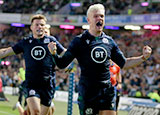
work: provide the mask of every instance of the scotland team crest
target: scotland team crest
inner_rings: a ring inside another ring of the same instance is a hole
[[[35,90],[30,90],[29,93],[29,95],[35,95],[36,94]]]
[[[44,38],[44,43],[50,43],[50,39],[46,38],[45,40]]]
[[[109,44],[109,42],[107,38],[103,38],[102,41],[103,43],[108,44]]]

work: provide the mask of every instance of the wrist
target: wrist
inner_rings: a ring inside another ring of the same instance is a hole
[[[122,84],[122,82],[118,82],[118,84]]]

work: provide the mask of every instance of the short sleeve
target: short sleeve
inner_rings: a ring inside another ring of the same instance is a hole
[[[21,53],[22,51],[23,53],[24,40],[20,40],[19,42],[12,47],[13,51],[17,54]]]
[[[79,48],[80,38],[79,37],[75,37],[71,42],[68,48],[68,52],[69,50],[75,58],[77,56],[79,52]]]
[[[115,62],[120,68],[123,68],[124,64],[125,64],[126,60],[125,56],[123,54],[116,43],[113,41],[113,48],[111,52],[111,60]]]

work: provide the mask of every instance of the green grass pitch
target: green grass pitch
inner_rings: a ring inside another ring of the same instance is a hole
[[[18,111],[17,109],[13,111],[12,109],[13,105],[17,102],[17,98],[19,98],[17,96],[7,95],[6,95],[8,99],[9,97],[9,102],[0,101],[0,115],[19,115]],[[54,102],[56,109],[54,115],[67,115],[67,103],[58,101],[54,101]],[[79,115],[78,105],[77,104],[73,104],[73,115]],[[120,114],[118,115],[127,115],[127,112],[121,111],[117,112]]]

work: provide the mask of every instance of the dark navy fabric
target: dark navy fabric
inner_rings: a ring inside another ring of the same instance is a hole
[[[110,79],[110,73],[109,68],[110,64],[109,60],[111,59],[113,61],[119,66],[123,69],[126,59],[123,54],[120,50],[117,45],[112,38],[104,33],[101,34],[101,36],[97,37],[92,36],[88,31],[84,31],[84,33],[74,38],[64,55],[62,57],[55,55],[55,60],[58,67],[63,68],[68,64],[75,58],[78,60],[81,70],[81,75],[79,83],[79,95],[81,98],[79,101],[80,109],[84,115],[85,110],[89,111],[93,111],[86,108],[94,107],[94,106],[99,110],[114,110],[114,95],[115,97],[114,89],[111,84]],[[108,106],[103,106],[106,105]]]
[[[49,51],[48,46],[47,48],[48,43],[52,42],[52,41],[56,42],[57,46],[57,52],[60,54],[64,49],[63,47],[54,37],[50,36],[44,36],[44,37],[40,39],[36,39],[32,37],[34,36],[28,36],[30,37],[26,37],[13,46],[13,50],[16,54],[23,53],[24,59],[25,59],[26,71],[26,79],[27,87],[32,87],[39,88],[44,87],[49,88],[53,88],[55,87],[53,83],[54,83],[55,76],[55,72],[54,67],[55,69],[55,63],[53,62],[51,53]]]

